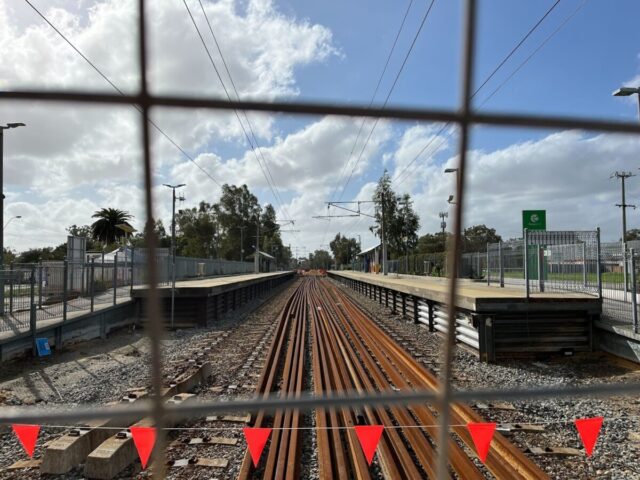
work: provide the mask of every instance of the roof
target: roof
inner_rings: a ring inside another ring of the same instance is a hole
[[[262,251],[258,251],[259,255],[266,258],[270,260],[275,260],[275,257],[272,256]],[[245,257],[248,258],[254,258],[255,254],[255,253]]]
[[[360,252],[356,255],[359,256],[369,253],[376,249],[381,247],[381,245],[380,243],[378,244]]]

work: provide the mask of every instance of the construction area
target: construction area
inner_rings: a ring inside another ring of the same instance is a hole
[[[291,480],[400,480],[640,480],[640,217],[636,211],[640,190],[639,2],[590,0],[501,1],[293,2],[286,0],[185,0],[174,2],[106,0],[0,1],[0,336],[0,480],[60,479]]]

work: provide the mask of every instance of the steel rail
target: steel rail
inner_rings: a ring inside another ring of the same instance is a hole
[[[288,330],[290,329],[290,325],[301,302],[301,290],[299,286],[287,301],[279,317],[275,333],[267,355],[267,359],[256,387],[256,393],[257,401],[261,398],[269,397],[276,383],[276,378],[279,368]],[[249,452],[246,451],[237,479],[247,479],[251,477],[253,472],[253,463]],[[258,428],[266,425],[266,412],[260,409],[252,425]]]
[[[344,327],[359,351],[371,350],[372,355],[367,367],[369,372],[378,376],[380,385],[388,384],[385,375],[389,377],[394,387],[402,391],[410,390],[411,386],[405,379],[405,373],[396,363],[397,359],[389,355],[380,344],[381,340],[390,340],[386,334],[377,331],[373,334],[370,327],[373,322],[356,309],[348,297],[331,285],[328,289],[336,299],[336,303],[343,311],[341,317]],[[450,437],[449,444],[449,449],[451,453],[451,466],[463,479],[480,479],[485,478],[454,440]],[[437,420],[435,416],[425,405],[402,410],[397,407],[391,407],[401,411],[401,416],[397,419],[403,425],[437,425]],[[412,445],[416,451],[431,443],[424,436],[416,437],[419,432],[414,428],[404,435],[412,439]],[[422,463],[430,478],[435,478],[435,451],[430,451],[428,460]],[[438,442],[437,436],[439,429],[434,427],[422,427],[428,435],[435,446]],[[421,423],[413,421],[412,413]]]
[[[370,379],[371,369],[375,367],[375,361],[372,361],[365,348],[360,348],[356,345],[352,345],[342,330],[341,325],[331,317],[337,316],[336,304],[327,296],[326,291],[322,288],[322,295],[318,294],[318,300],[323,306],[325,312],[329,312],[333,315],[326,314],[326,322],[333,336],[332,342],[340,348],[340,355],[348,365],[354,385],[359,392],[374,391],[389,387],[388,382],[384,379],[376,383],[377,378]],[[387,430],[383,435],[382,440],[379,446],[380,450],[379,459],[383,470],[387,478],[419,478],[423,476],[416,466],[411,454],[402,440],[402,435],[414,437],[421,434],[415,429],[408,428],[401,431],[395,429]],[[384,408],[365,408],[369,419],[369,424],[381,424],[387,426],[395,425]],[[418,457],[424,459],[430,455],[424,438],[416,443],[416,450]],[[399,407],[392,407],[391,411],[399,422],[412,422],[408,417],[398,417]],[[432,456],[427,462],[434,460]]]
[[[323,371],[324,389],[333,392],[345,391],[353,386],[348,383],[348,377],[343,370],[339,353],[335,348],[335,344],[330,337],[325,324],[325,310],[312,300],[309,304],[309,310],[315,320],[318,333],[319,348],[323,355]],[[365,480],[370,478],[369,470],[353,427],[357,422],[353,409],[342,407],[339,411],[339,415],[335,415],[335,426],[345,429],[346,445],[349,454],[343,457],[349,461],[344,463],[350,467],[349,475],[345,478],[355,478],[361,480]],[[334,433],[334,444],[340,449],[341,440],[340,432],[337,428]],[[317,279],[311,278],[306,281],[311,288],[310,293],[314,296]],[[336,465],[341,471],[341,465]]]
[[[415,387],[438,389],[440,382],[431,372],[418,362],[392,339],[378,326],[367,318],[367,314],[344,294],[333,287],[340,298],[340,302],[349,312],[351,318],[360,323],[361,328],[363,322],[367,323],[366,327],[359,330],[367,332],[370,345],[386,355],[395,367],[402,370],[406,378],[412,382]],[[547,475],[501,434],[496,433],[486,464],[487,468],[498,478],[505,479],[519,478],[526,479],[548,479]],[[482,422],[482,418],[467,405],[455,403],[450,406],[452,417],[452,424],[457,425],[464,425],[469,422]],[[467,429],[461,426],[451,426],[453,430],[469,448],[473,448],[473,441]]]

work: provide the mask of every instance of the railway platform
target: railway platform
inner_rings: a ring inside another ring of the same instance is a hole
[[[602,302],[597,296],[572,292],[561,293],[555,292],[533,293],[527,298],[523,288],[489,286],[483,283],[460,279],[456,299],[457,314],[456,321],[456,337],[458,341],[476,350],[483,361],[495,361],[509,356],[539,354],[544,355],[555,353],[569,354],[593,350],[593,327],[602,310]],[[445,333],[449,325],[446,305],[447,301],[448,284],[445,278],[373,274],[349,271],[329,271],[329,276],[403,315],[428,326],[431,331]]]
[[[209,322],[213,322],[229,310],[233,310],[250,300],[292,279],[294,275],[293,271],[278,272],[238,275],[181,281],[176,282],[174,316],[174,327],[204,326]],[[137,318],[145,318],[145,300],[149,288],[145,285],[133,287],[132,294],[136,306]],[[172,289],[169,284],[158,287],[164,318],[170,318]]]

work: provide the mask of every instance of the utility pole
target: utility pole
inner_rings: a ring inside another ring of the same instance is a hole
[[[260,236],[259,238],[260,232],[260,220],[258,217],[257,224],[255,249],[254,262],[254,273],[258,274],[259,272],[260,274],[259,252]]]
[[[244,248],[243,232],[246,227],[247,226],[241,226],[240,228],[239,226],[240,232],[240,237],[241,235],[240,244],[240,260],[241,262],[244,261]]]
[[[175,185],[165,184],[163,185],[172,189],[172,204],[171,245],[171,272],[172,280],[171,303],[171,328],[174,328],[175,297],[176,269],[175,266],[176,251],[175,240],[176,226],[175,217],[176,195],[176,189],[186,186],[183,184]],[[180,196],[180,201],[184,200],[184,196]]]
[[[381,194],[381,215],[382,219],[381,226],[381,231],[382,253],[382,263],[383,275],[388,275],[387,262],[387,248],[385,234],[385,196],[383,191]]]
[[[0,269],[4,270],[4,201],[5,197],[4,193],[3,174],[3,142],[4,130],[25,126],[25,123],[9,123],[4,126],[0,126],[0,226],[2,226],[2,231],[0,234]],[[5,316],[5,309],[4,302],[5,298],[4,291],[5,287],[4,274],[2,273],[0,283],[0,315]]]
[[[636,208],[636,205],[626,204],[625,182],[626,178],[636,176],[630,172],[618,171],[612,174],[610,178],[619,178],[621,181],[621,204],[616,204],[616,206],[622,208],[622,242],[626,245],[626,233],[627,229],[626,222],[626,208]]]
[[[446,227],[447,225],[445,219],[446,218],[448,218],[448,212],[439,212],[438,216],[442,219],[441,220],[440,226],[442,230],[442,233],[444,239],[445,237]]]
[[[623,271],[624,293],[624,299],[626,302],[627,292],[627,252],[626,233],[627,229],[626,220],[626,208],[636,208],[636,205],[626,204],[625,180],[630,177],[635,176],[631,172],[617,171],[609,178],[619,178],[621,181],[621,204],[615,204],[622,209],[622,239],[623,261]]]

